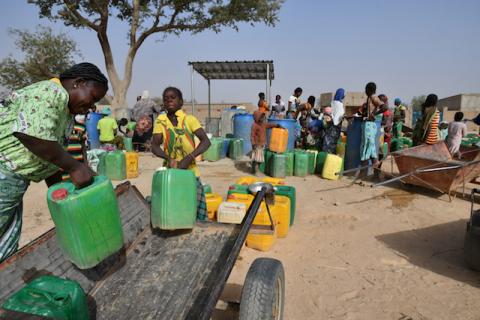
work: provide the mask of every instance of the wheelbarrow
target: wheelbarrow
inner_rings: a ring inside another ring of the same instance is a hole
[[[452,194],[461,186],[465,189],[465,184],[473,180],[480,175],[480,148],[474,148],[462,149],[462,159],[453,159],[445,143],[443,141],[432,145],[426,144],[402,150],[391,154],[398,168],[399,175],[391,179],[372,185],[372,187],[383,185],[400,180],[404,183],[419,186],[440,192],[448,194],[451,199]]]

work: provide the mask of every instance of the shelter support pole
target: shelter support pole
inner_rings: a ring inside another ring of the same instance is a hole
[[[194,115],[195,111],[195,100],[194,83],[194,68],[192,64],[191,66],[191,97],[192,111],[192,115]]]
[[[271,89],[269,85],[270,83],[270,72],[269,63],[267,63],[266,68],[266,92],[268,99],[267,104],[269,108],[271,104],[271,94],[270,89]]]
[[[210,79],[207,80],[208,84],[208,121],[207,123],[209,124],[208,127],[210,131],[211,121],[211,88]]]

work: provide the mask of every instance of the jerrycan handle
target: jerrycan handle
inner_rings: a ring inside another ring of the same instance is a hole
[[[50,303],[52,303],[60,307],[61,307],[69,303],[70,303],[70,297],[68,294],[62,293],[57,294],[53,295],[51,293],[33,288],[27,288],[24,290],[28,293],[27,294],[33,297],[41,297],[45,300]]]

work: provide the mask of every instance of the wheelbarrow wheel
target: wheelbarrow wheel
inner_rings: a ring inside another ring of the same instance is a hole
[[[285,278],[283,266],[281,262],[275,259],[267,258],[258,258],[251,265],[247,274],[243,288],[240,306],[240,311],[239,320],[282,320],[284,312],[285,284]]]

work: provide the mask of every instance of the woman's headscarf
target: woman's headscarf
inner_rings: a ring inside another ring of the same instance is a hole
[[[338,101],[342,102],[345,97],[345,90],[342,88],[338,88],[336,92],[334,97],[334,101]]]
[[[342,102],[345,97],[345,90],[342,88],[340,88],[336,91],[333,102],[331,104],[331,111],[334,125],[336,126],[340,124],[343,118],[345,111],[343,106],[343,102]]]

